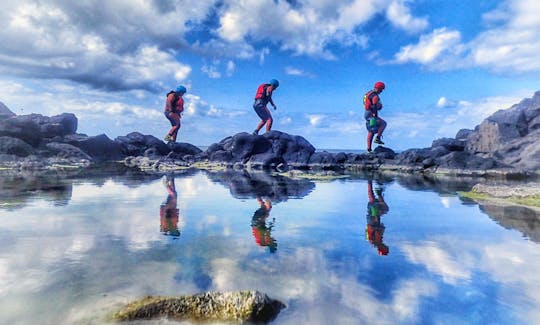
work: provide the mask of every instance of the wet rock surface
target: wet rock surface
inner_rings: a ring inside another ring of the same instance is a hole
[[[113,315],[113,319],[121,321],[144,320],[166,317],[170,319],[179,320],[212,321],[218,321],[240,323],[248,322],[257,323],[267,323],[274,319],[285,306],[282,302],[269,298],[266,294],[252,290],[253,291],[217,292],[209,292],[187,296],[166,297],[160,296],[149,296],[129,304]]]

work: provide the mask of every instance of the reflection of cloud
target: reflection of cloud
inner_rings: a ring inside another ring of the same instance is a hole
[[[471,276],[470,266],[465,265],[464,261],[459,261],[455,260],[455,256],[450,255],[449,253],[441,248],[435,243],[425,242],[425,243],[413,245],[404,245],[402,248],[405,254],[412,263],[425,265],[430,272],[440,275],[446,283],[456,284],[463,280],[469,280]]]

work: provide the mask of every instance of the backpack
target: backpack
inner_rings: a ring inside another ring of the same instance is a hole
[[[171,93],[174,94],[173,100],[171,102],[171,111],[174,112],[180,112],[178,109],[178,102],[180,98],[180,96],[176,92],[171,90],[168,94],[167,92],[166,98],[168,98],[168,97]]]

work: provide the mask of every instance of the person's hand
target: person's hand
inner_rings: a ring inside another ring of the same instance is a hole
[[[275,105],[273,105],[274,110],[277,110],[277,106]]]

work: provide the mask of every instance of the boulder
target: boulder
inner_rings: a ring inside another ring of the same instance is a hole
[[[132,132],[124,136],[120,136],[115,139],[115,142],[119,144],[122,148],[122,151],[125,156],[140,156],[144,154],[149,148],[156,148],[155,152],[161,155],[167,155],[171,150],[164,142],[151,135],[145,135],[138,132]]]
[[[35,151],[33,147],[27,143],[20,139],[11,137],[0,136],[0,154],[14,155],[18,157],[25,157],[30,155],[34,153]]]
[[[109,161],[120,160],[124,158],[122,151],[122,146],[118,143],[113,141],[104,134],[89,137],[89,136],[77,134],[79,135],[69,136],[65,137],[65,142],[70,144],[82,150],[96,161]]]
[[[21,116],[15,116],[8,118],[4,119],[0,119],[0,136],[6,136],[20,139],[33,146],[36,147],[41,143],[42,139],[41,131],[39,126],[31,115],[23,115]]]
[[[279,313],[286,306],[281,302],[270,298],[265,294],[255,291],[238,291],[234,292],[210,292],[186,296],[167,297],[159,296],[149,296],[129,304],[113,315],[114,319],[118,321],[148,320],[166,317],[175,320],[185,320],[209,322],[241,322],[266,323],[276,318]]]

